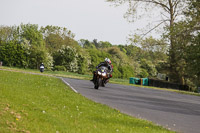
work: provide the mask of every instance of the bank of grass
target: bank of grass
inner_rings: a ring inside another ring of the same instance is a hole
[[[165,129],[159,126],[157,126],[148,121],[137,119],[121,113],[117,110],[108,107],[108,106],[99,104],[91,101],[80,95],[75,93],[60,80],[60,79],[52,77],[38,75],[34,75],[25,73],[13,72],[0,70],[0,132],[5,133],[23,132],[28,133],[32,132],[37,133],[39,132],[50,133],[105,133],[103,132],[110,133],[122,132],[127,133],[154,133],[156,132],[161,133],[165,133],[172,132]]]
[[[126,85],[136,86],[138,87],[149,88],[161,90],[169,91],[178,93],[191,95],[200,96],[200,94],[199,93],[184,91],[172,89],[166,88],[161,88],[149,86],[144,86],[129,84],[129,80],[127,79],[119,79],[112,78],[110,79],[110,83],[112,83]],[[43,75],[54,76],[60,77],[73,78],[79,79],[90,80],[92,77],[92,72],[89,76],[89,74],[85,75],[69,72],[61,71],[46,71],[46,69],[44,73],[42,73]],[[0,67],[0,69],[3,69],[11,71],[15,71],[20,72],[29,73],[42,74],[38,71],[40,70],[32,69],[25,69],[13,67]]]
[[[1,66],[0,69],[11,71],[21,72],[28,73],[32,73],[45,75],[50,76],[64,77],[71,78],[83,79],[87,80],[91,79],[92,75],[84,75],[76,73],[69,72],[63,71],[50,71],[46,70],[42,73],[38,70],[36,69],[26,69],[13,67],[9,67]]]

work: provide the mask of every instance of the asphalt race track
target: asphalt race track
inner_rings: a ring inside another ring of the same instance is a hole
[[[200,133],[200,97],[175,93],[176,92],[170,92],[161,90],[157,90],[149,88],[141,88],[132,86],[128,86],[115,84],[109,84],[111,83],[106,84],[106,87],[99,87],[99,90],[94,89],[93,83],[89,81],[85,80],[72,79],[66,78],[62,79],[69,84],[73,88],[81,94],[89,99],[99,103],[105,104],[111,107],[119,110],[122,112],[135,117],[140,118],[151,121],[166,128],[182,133]]]

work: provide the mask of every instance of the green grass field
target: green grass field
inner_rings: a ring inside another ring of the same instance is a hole
[[[70,88],[63,83],[60,79],[52,77],[15,72],[6,71],[0,70],[0,133],[13,133],[17,132],[34,133],[114,133],[118,132],[131,133],[153,133],[157,132],[160,133],[164,133],[171,132],[159,126],[157,126],[148,121],[137,119],[121,113],[117,110],[111,108],[105,105],[102,105],[89,100],[79,94],[74,93]]]

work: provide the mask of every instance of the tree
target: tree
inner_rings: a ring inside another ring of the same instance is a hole
[[[51,66],[53,62],[52,61],[52,57],[49,55],[47,50],[46,50],[42,32],[39,29],[38,25],[34,24],[20,24],[22,25],[18,26],[18,31],[20,38],[20,42],[23,43],[24,41],[28,43],[29,47],[28,52],[29,53],[27,58],[29,59],[28,64],[29,67],[32,68],[38,69],[40,64],[43,62],[44,63],[45,63],[46,68],[50,68],[53,66]]]
[[[173,31],[171,32],[171,36],[173,36],[174,40],[174,47],[173,52],[177,54],[174,57],[174,64],[176,64],[176,73],[178,73],[172,77],[176,77],[176,79],[178,79],[181,84],[189,84],[189,85],[194,87],[194,84],[199,84],[195,81],[199,81],[198,70],[195,68],[198,68],[199,52],[198,53],[199,45],[198,38],[200,30],[200,12],[199,5],[200,7],[200,2],[196,1],[197,0],[193,0],[189,2],[189,5],[184,12],[185,16],[186,19],[178,22],[174,23]]]
[[[96,48],[100,48],[100,45],[97,41],[97,39],[94,39],[92,43],[94,44]]]
[[[113,45],[109,42],[107,41],[103,42],[105,41],[100,41],[99,43],[101,48],[108,48],[112,46]]]
[[[87,67],[87,62],[86,58],[82,55],[79,54],[78,57],[78,62],[77,60],[78,64],[78,71],[76,71],[80,74],[85,74],[87,70],[88,66]]]
[[[155,67],[155,64],[152,63],[151,60],[142,59],[140,63],[141,63],[141,68],[145,70],[147,71],[145,72],[147,72],[149,76],[154,77],[157,75],[157,71]]]
[[[1,42],[7,43],[13,40],[15,39],[13,38],[17,35],[12,34],[15,33],[17,28],[15,26],[11,27],[7,26],[1,26],[0,29],[0,38]]]
[[[181,31],[179,34],[179,36],[184,37],[185,43],[187,47],[184,49],[185,53],[185,59],[187,66],[186,68],[187,76],[190,80],[195,86],[200,86],[200,72],[199,68],[200,64],[200,7],[200,1],[196,0],[191,0],[189,4],[189,6],[185,14],[187,18],[187,20],[181,23],[184,23],[184,27],[182,27]],[[182,41],[183,43],[183,40]]]
[[[18,42],[17,44],[14,42],[10,41],[9,43],[4,43],[0,45],[0,61],[3,61],[4,65],[9,66],[24,67],[26,67],[26,62],[25,64],[26,58],[26,56],[23,48]]]
[[[18,28],[18,33],[19,31],[20,38],[24,38],[29,41],[29,42],[31,46],[35,46],[39,47],[44,46],[43,36],[41,32],[40,30],[39,32],[39,28],[38,25],[34,24],[21,24]]]
[[[78,47],[78,43],[73,39],[75,35],[69,30],[66,30],[68,29],[64,27],[52,26],[47,25],[46,27],[41,27],[40,30],[42,33],[44,37],[45,44],[48,49],[48,51],[52,54],[56,51],[60,49],[63,45],[68,46]]]
[[[124,78],[129,79],[127,78],[135,76],[135,71],[134,73],[133,67],[132,67],[129,65],[123,65],[119,64],[118,68],[120,73],[122,73],[120,75],[122,76],[119,78],[123,78],[124,80]]]
[[[162,18],[163,18],[160,23],[159,23],[154,27],[146,33],[144,35],[148,34],[150,32],[159,26],[164,23],[166,27],[169,27],[168,37],[169,41],[169,62],[170,66],[169,70],[171,73],[171,78],[173,81],[180,82],[180,80],[176,78],[177,72],[177,60],[175,60],[176,58],[176,47],[175,38],[172,33],[174,32],[174,24],[178,19],[179,15],[180,16],[184,9],[187,5],[186,0],[108,0],[106,1],[113,2],[114,2],[118,4],[122,4],[127,2],[129,3],[129,7],[128,12],[127,11],[128,16],[132,15],[134,16],[139,7],[145,6],[146,8],[151,7],[156,7],[160,9],[156,11],[160,11],[161,17]]]
[[[46,37],[50,35],[51,34],[55,34],[60,36],[64,39],[66,36],[70,38],[74,38],[75,36],[70,30],[66,30],[68,29],[64,27],[54,26],[47,25],[46,27],[41,27],[40,31],[42,32],[44,37]]]
[[[184,13],[187,18],[187,22],[189,23],[190,28],[188,28],[182,32],[188,31],[186,32],[190,31],[191,32],[200,31],[200,7],[199,9],[200,5],[200,1],[196,0],[191,0],[189,3],[189,5],[187,9]]]
[[[64,42],[62,37],[57,34],[50,34],[46,37],[45,38],[45,44],[47,48],[51,54],[58,50],[59,48],[60,50],[63,44],[64,46]]]
[[[168,45],[165,41],[164,39],[155,39],[151,36],[147,38],[144,39],[138,36],[137,38],[138,38],[137,44],[141,49],[140,56],[139,60],[140,59],[144,58],[149,60],[153,62],[155,65],[161,62],[165,62],[167,61],[167,57]]]
[[[92,49],[96,48],[93,42],[92,44],[90,41],[84,39],[80,39],[79,44],[81,46],[84,48],[88,49]]]
[[[20,37],[18,33],[18,27],[16,26],[9,27],[7,26],[1,26],[0,29],[0,60],[3,61],[4,65],[9,66],[13,66],[22,67],[26,68],[28,65],[27,60],[27,53],[25,45],[24,46],[21,39],[20,41]]]

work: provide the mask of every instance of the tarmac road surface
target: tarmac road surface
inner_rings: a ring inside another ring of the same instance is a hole
[[[166,128],[176,131],[180,133],[200,133],[200,97],[196,96],[180,94],[178,93],[161,90],[157,90],[149,88],[144,88],[115,84],[109,84],[111,83],[106,84],[106,87],[99,87],[99,90],[94,89],[94,86],[92,82],[85,80],[72,79],[68,78],[63,78],[63,80],[69,84],[76,91],[89,99],[99,103],[105,104],[111,107],[119,110],[122,112],[135,117],[140,118],[151,121]]]

